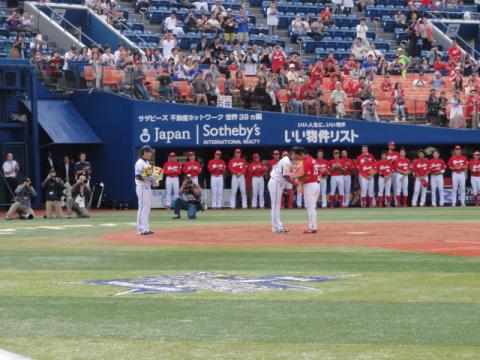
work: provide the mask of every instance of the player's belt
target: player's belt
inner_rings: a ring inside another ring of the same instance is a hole
[[[179,176],[175,175],[166,175],[170,178],[176,178]]]

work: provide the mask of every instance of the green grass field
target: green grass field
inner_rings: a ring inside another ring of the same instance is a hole
[[[0,223],[0,348],[39,360],[77,359],[400,359],[480,359],[480,258],[443,255],[358,247],[196,247],[123,244],[102,239],[102,235],[113,232],[134,230],[135,213],[131,212],[96,213],[92,219],[15,221]],[[211,272],[227,275],[357,275],[341,280],[307,285],[323,290],[307,292],[291,290],[249,293],[225,293],[204,291],[174,294],[142,294],[114,295],[129,289],[100,285],[85,285],[85,281],[103,279],[129,279],[147,275],[184,274],[194,272]],[[430,221],[434,223],[456,221],[477,227],[480,241],[479,209],[446,209],[355,209],[319,212],[320,229],[323,222],[377,222],[381,226],[390,221]],[[173,222],[165,211],[154,211],[151,222],[159,237],[163,227],[174,227],[264,224],[269,229],[269,211],[208,212],[200,215],[198,220]],[[286,211],[281,214],[286,224],[305,223],[305,211]],[[66,224],[74,226],[67,228],[55,228]]]

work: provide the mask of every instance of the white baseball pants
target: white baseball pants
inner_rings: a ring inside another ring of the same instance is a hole
[[[374,178],[367,179],[366,177],[360,175],[359,178],[361,194],[362,199],[363,198],[367,196],[372,197],[374,196]]]
[[[378,195],[379,197],[383,197],[383,196],[387,197],[391,196],[392,179],[391,175],[387,180],[383,176],[379,176],[378,179]]]
[[[211,181],[212,205],[211,205],[213,209],[219,209],[223,207],[223,195],[224,179],[222,175],[217,176],[213,175],[211,177]]]
[[[439,205],[442,206],[444,205],[444,179],[443,174],[438,174],[434,175],[431,175],[430,179],[431,187],[431,198],[432,206],[435,207],[437,206],[437,189],[439,193],[440,202],[439,200]]]
[[[343,176],[344,184],[344,203],[343,205],[347,207],[349,206],[351,190],[351,175],[345,175]]]
[[[172,192],[173,194],[173,200],[175,200],[179,195],[179,178],[177,177],[167,177],[166,180],[166,206],[171,208],[172,204]]]
[[[396,190],[395,195],[399,197],[402,193],[404,196],[408,196],[408,175],[397,173],[396,176]]]
[[[321,196],[321,206],[322,208],[326,208],[327,206],[327,195],[326,197],[327,191],[327,178],[320,178],[320,179],[319,183],[314,183],[312,184],[316,184],[319,190],[319,192],[318,192]]]
[[[304,196],[305,206],[307,210],[309,220],[309,224],[308,228],[311,230],[318,230],[317,221],[316,205],[320,190],[319,184],[315,182],[313,183],[308,183],[304,185]]]
[[[260,208],[264,208],[265,206],[264,195],[265,189],[265,185],[264,178],[260,176],[254,176],[252,179],[252,208],[257,208],[257,200],[260,207]]]
[[[136,192],[138,200],[137,221],[137,230],[138,234],[150,231],[149,224],[149,217],[151,209],[152,196],[153,194],[150,185],[141,184],[143,185],[136,185]]]
[[[472,191],[474,196],[478,196],[480,193],[480,177],[478,176],[472,176],[471,179]]]
[[[455,173],[455,171],[452,175],[452,206],[456,206],[458,193],[458,190],[460,190],[460,197],[461,205],[464,206],[465,204],[465,183],[466,181],[464,172],[460,173]]]
[[[344,180],[344,176],[340,175],[332,175],[330,179],[330,195],[333,196],[335,195],[337,189],[340,196],[344,197],[344,187],[345,189]]]
[[[296,200],[297,208],[302,208],[302,202],[303,196],[297,189],[296,196]]]
[[[422,180],[418,177],[416,177],[415,180],[413,197],[412,198],[412,206],[417,206],[418,200],[419,194],[420,196],[420,206],[424,206],[426,201],[427,187],[422,186]]]
[[[277,231],[283,229],[283,225],[280,218],[280,211],[283,191],[283,187],[281,183],[274,179],[270,179],[268,183],[268,188],[270,196],[271,202],[271,213],[272,227],[272,231]]]
[[[242,201],[242,208],[246,209],[248,207],[247,204],[247,199],[246,188],[245,177],[244,175],[238,176],[234,175],[232,176],[231,189],[231,195],[230,204],[232,209],[236,209],[236,195],[238,190],[240,190]]]

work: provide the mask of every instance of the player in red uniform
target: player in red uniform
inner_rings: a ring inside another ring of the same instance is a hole
[[[202,168],[199,162],[196,161],[196,156],[194,152],[189,152],[187,155],[187,160],[183,165],[183,173],[186,175],[191,175],[192,179],[192,180],[196,185],[200,185],[199,184],[198,176],[202,173]]]
[[[373,207],[374,193],[374,176],[376,171],[375,168],[375,164],[372,160],[372,157],[367,156],[358,164],[357,168],[359,176],[359,180],[361,193],[361,207],[366,207],[367,203],[367,195],[369,198],[369,207]]]
[[[318,175],[319,191],[321,198],[321,204],[322,208],[327,208],[327,182],[329,173],[328,168],[329,163],[328,160],[324,159],[324,152],[320,148],[317,152],[317,157],[315,160],[316,171]]]
[[[344,173],[343,172],[344,184],[344,201],[343,205],[344,207],[348,207],[350,202],[350,197],[352,180],[352,176],[355,172],[355,164],[353,160],[349,158],[348,157],[348,153],[346,150],[342,150],[341,155],[343,163]]]
[[[236,209],[236,195],[238,190],[240,189],[242,200],[242,208],[245,209],[247,208],[247,200],[246,187],[245,174],[248,168],[248,164],[245,159],[241,157],[242,153],[240,149],[235,149],[234,156],[229,162],[228,168],[232,175],[231,190],[231,194],[230,205],[232,209]]]
[[[338,188],[339,200],[340,206],[343,207],[344,197],[344,161],[340,157],[340,150],[334,150],[333,155],[333,159],[328,162],[328,168],[331,175],[330,182],[330,208],[334,208],[335,204],[335,193]]]
[[[418,158],[413,162],[412,167],[412,173],[415,178],[414,193],[412,199],[412,207],[417,207],[418,197],[421,193],[420,203],[420,207],[425,207],[427,188],[428,190],[428,176],[430,171],[429,160],[425,159],[425,154],[423,150],[418,151]]]
[[[212,209],[221,209],[223,206],[223,195],[224,179],[224,175],[226,171],[226,166],[225,162],[221,157],[222,154],[220,150],[216,150],[214,155],[214,159],[211,159],[208,164],[208,169],[211,176],[210,180],[212,195]]]
[[[393,165],[398,158],[399,157],[399,153],[396,149],[396,145],[394,141],[390,141],[388,144],[387,155],[387,160],[389,160],[392,164]],[[396,186],[397,182],[396,178],[397,174],[395,171],[392,175],[391,180],[391,186],[393,190],[393,194],[397,193],[396,192]],[[395,202],[396,204],[396,200],[395,198]]]
[[[396,177],[396,182],[397,182],[395,195],[396,199],[396,206],[401,208],[401,195],[403,195],[403,206],[408,208],[408,178],[410,173],[410,169],[411,161],[406,157],[406,153],[403,148],[400,152],[399,158],[395,161],[394,165],[394,169],[397,174]]]
[[[363,163],[368,156],[369,160],[371,163],[375,163],[376,159],[375,158],[372,154],[369,153],[368,149],[368,145],[362,145],[361,152],[361,154],[357,156],[356,161],[356,165],[358,166],[362,163]]]
[[[279,150],[274,150],[273,153],[272,159],[267,162],[267,169],[268,173],[270,173],[275,165],[277,164],[280,159],[280,154]]]
[[[436,150],[432,154],[433,158],[429,162],[430,175],[431,191],[431,202],[433,207],[437,207],[437,191],[438,189],[440,199],[439,204],[442,208],[444,205],[444,173],[446,169],[446,165],[443,159],[440,158],[440,153]]]
[[[452,172],[452,206],[456,206],[457,200],[458,190],[460,190],[460,197],[461,205],[465,207],[465,195],[466,171],[468,168],[468,160],[465,156],[461,154],[462,150],[460,146],[455,146],[454,153],[448,161],[448,165]]]
[[[388,161],[387,152],[383,151],[381,157],[381,158],[375,165],[376,172],[378,173],[378,194],[377,207],[383,207],[384,199],[385,194],[386,207],[391,207],[391,186],[393,170],[393,163],[389,159]]]
[[[166,193],[166,203],[165,205],[167,209],[170,209],[172,205],[172,192],[174,201],[179,195],[179,177],[182,172],[182,167],[181,163],[177,161],[175,152],[171,152],[168,157],[168,161],[163,165],[163,169],[165,177]]]
[[[257,199],[258,201],[259,207],[263,209],[265,206],[264,196],[265,188],[265,181],[264,179],[266,171],[266,167],[264,163],[261,159],[259,154],[255,153],[253,156],[253,161],[249,165],[249,172],[252,176],[252,201],[251,199],[252,208],[257,208]]]
[[[480,184],[480,153],[479,151],[475,151],[473,155],[474,155],[474,159],[469,163],[469,168],[471,176],[471,180],[472,190],[474,198],[474,202],[475,206],[479,206]]]

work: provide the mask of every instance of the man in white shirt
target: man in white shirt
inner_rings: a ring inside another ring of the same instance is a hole
[[[179,33],[183,33],[183,29],[182,28],[178,26],[178,22],[177,15],[175,10],[172,10],[171,15],[164,20],[164,26],[166,31],[171,31],[172,33],[176,35]]]
[[[161,42],[163,54],[163,58],[167,60],[172,56],[172,51],[175,47],[177,43],[176,39],[173,36],[172,32],[168,31]]]
[[[194,1],[192,4],[196,9],[201,11],[208,12],[208,3],[205,1]]]
[[[149,161],[154,150],[148,145],[146,145],[141,148],[141,156],[135,164],[135,176],[136,192],[138,199],[137,222],[137,231],[139,235],[148,235],[153,234],[149,227],[149,217],[151,209],[152,193],[151,187],[154,179],[141,175],[144,173],[145,167],[149,166]]]
[[[14,158],[12,153],[8,153],[6,157],[6,161],[2,165],[3,174],[5,178],[6,182],[6,186],[7,202],[10,203],[14,196],[14,193],[18,185],[18,177],[20,169],[18,162]]]
[[[340,82],[336,82],[336,89],[331,92],[330,99],[333,105],[335,105],[336,118],[344,117],[345,115],[345,101],[347,97],[346,93],[342,89],[342,83]]]
[[[76,45],[72,45],[69,50],[65,53],[64,58],[64,63],[63,70],[68,70],[68,63],[71,61],[76,61],[78,57],[77,53],[76,52]]]
[[[107,44],[104,48],[105,51],[104,52],[101,56],[101,58],[103,65],[111,66],[115,66],[116,62],[115,57],[111,52],[111,47],[108,45]]]
[[[371,42],[369,51],[367,52],[367,56],[372,55],[375,60],[376,58],[377,62],[383,55],[382,51],[377,49],[374,43],[372,43]]]
[[[226,11],[224,7],[221,5],[221,1],[220,0],[216,0],[214,4],[212,5],[211,9],[211,13],[218,13],[223,15]]]
[[[368,40],[367,39],[368,26],[366,24],[366,20],[362,18],[360,21],[360,24],[356,26],[356,37],[361,39],[364,44],[368,46],[369,44]]]

